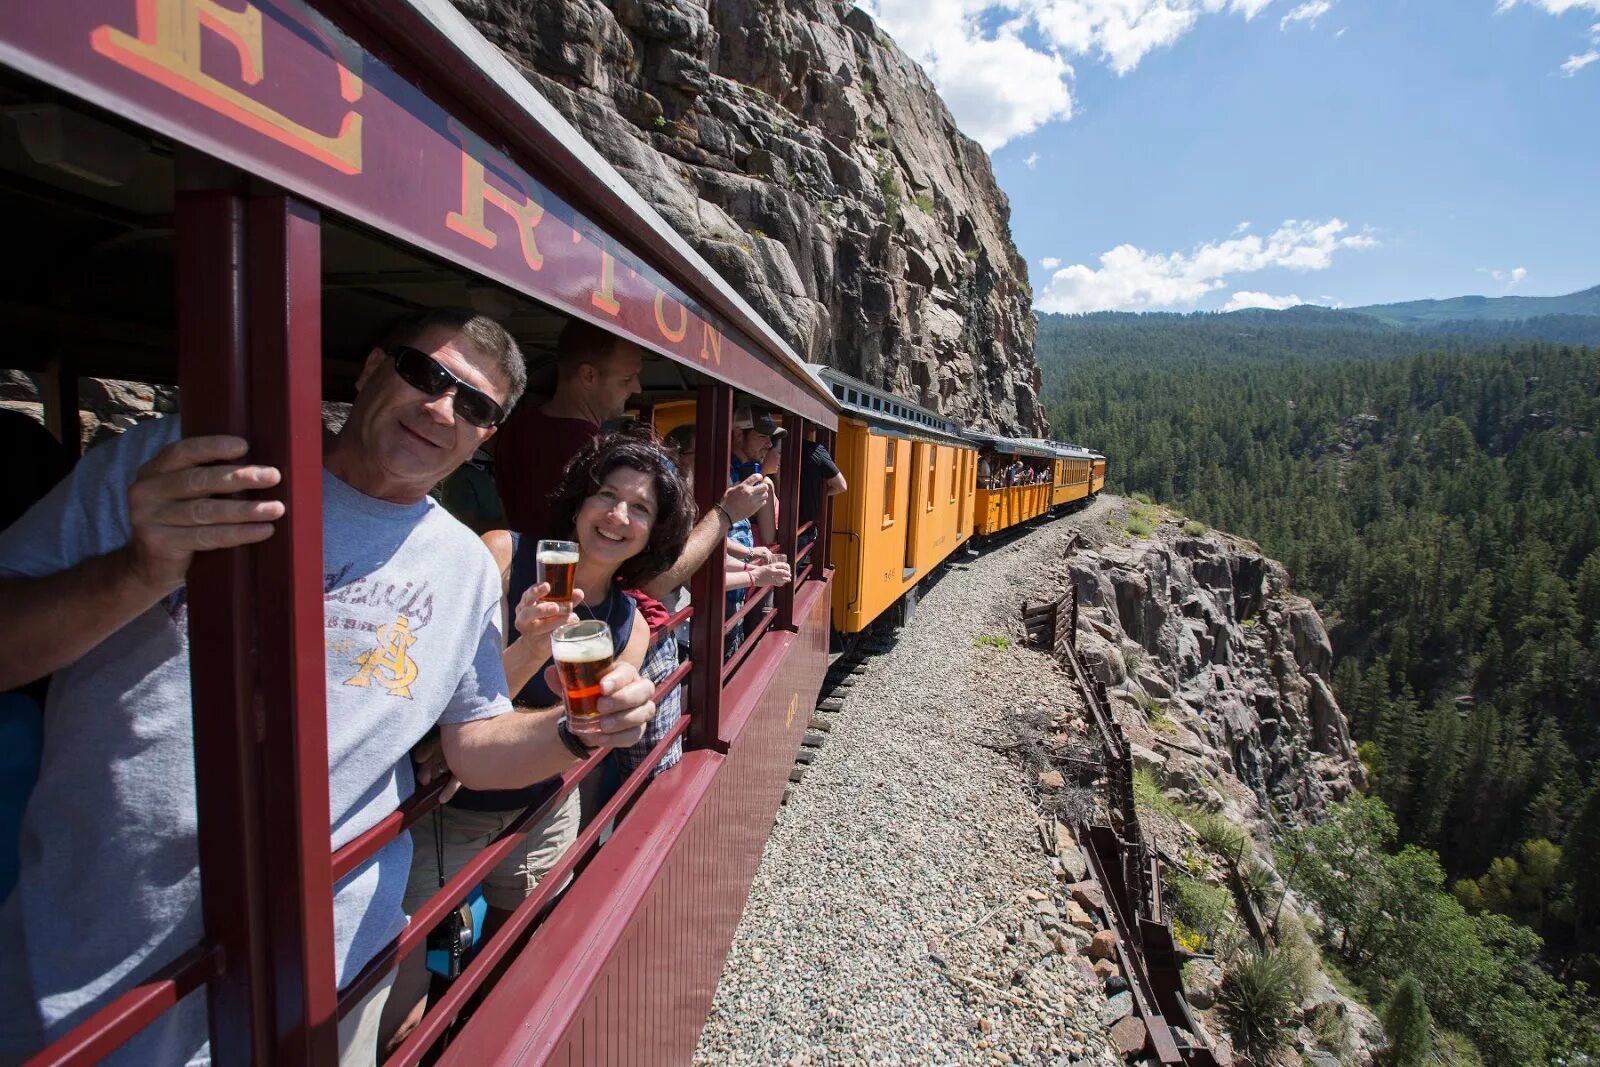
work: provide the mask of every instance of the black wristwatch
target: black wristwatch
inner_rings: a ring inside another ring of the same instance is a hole
[[[563,716],[558,720],[557,729],[557,736],[570,753],[580,760],[587,760],[595,750],[589,747],[569,729],[567,717]]]

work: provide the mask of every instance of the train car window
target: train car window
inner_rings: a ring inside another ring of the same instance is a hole
[[[889,525],[894,521],[895,511],[895,441],[889,437],[885,442],[885,474],[884,497],[884,517],[883,522],[885,526]]]
[[[935,505],[935,493],[937,469],[937,459],[938,447],[932,444],[924,445],[928,455],[927,486],[927,495],[926,510],[931,512]]]

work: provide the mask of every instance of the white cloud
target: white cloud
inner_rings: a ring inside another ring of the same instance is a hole
[[[991,151],[1050,122],[1071,119],[1073,109],[1071,57],[1095,56],[1120,75],[1131,73],[1148,53],[1176,42],[1204,15],[1236,15],[1252,20],[1274,0],[859,0],[906,52],[924,66],[962,129]]]
[[[1600,13],[1600,0],[1498,0],[1496,12],[1505,12],[1521,4],[1541,9],[1552,15],[1561,15],[1570,10],[1593,10]]]
[[[1040,262],[1041,266],[1047,270],[1054,270],[1060,266],[1061,260],[1056,257],[1043,257]]]
[[[1277,267],[1306,272],[1328,269],[1337,250],[1372,248],[1378,242],[1367,233],[1347,233],[1349,225],[1336,218],[1325,221],[1287,220],[1265,238],[1253,234],[1200,244],[1188,252],[1152,253],[1125,243],[1100,255],[1098,268],[1076,263],[1056,270],[1035,301],[1039,311],[1071,313],[1113,309],[1140,310],[1178,305],[1192,306],[1209,293],[1228,286],[1228,277]]]
[[[1572,77],[1585,67],[1600,60],[1600,50],[1591,49],[1587,52],[1570,56],[1560,67],[1561,74],[1566,77]]]
[[[1286,30],[1291,23],[1300,22],[1308,22],[1314,26],[1317,19],[1331,10],[1333,5],[1331,0],[1308,0],[1287,13],[1280,21],[1280,30]]]
[[[1279,310],[1300,305],[1308,302],[1296,295],[1277,296],[1263,292],[1251,291],[1238,291],[1233,294],[1231,299],[1223,306],[1222,311],[1228,312],[1251,308],[1261,308]]]
[[[1496,13],[1504,13],[1521,4],[1540,9],[1552,15],[1560,16],[1570,11],[1590,10],[1600,14],[1600,0],[1497,0]],[[1590,26],[1589,36],[1592,47],[1587,52],[1571,54],[1560,66],[1559,73],[1564,77],[1572,77],[1586,67],[1600,60],[1600,22]]]
[[[1232,231],[1232,235],[1236,236],[1247,232],[1251,227],[1252,223],[1248,220],[1243,220],[1236,225]]]
[[[1038,152],[1033,152],[1024,158],[1023,162],[1026,167],[1031,170],[1035,168],[1041,157]]]
[[[1491,269],[1486,271],[1495,282],[1502,284],[1507,291],[1513,288],[1524,280],[1529,272],[1525,267],[1517,266],[1508,271],[1496,270]]]

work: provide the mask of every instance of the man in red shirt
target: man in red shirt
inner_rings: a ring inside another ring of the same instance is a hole
[[[572,319],[562,331],[557,341],[557,382],[554,394],[542,403],[521,405],[500,429],[495,451],[495,474],[508,528],[538,538],[559,535],[546,529],[550,496],[560,482],[564,468],[570,457],[601,432],[601,424],[624,414],[628,398],[640,391],[641,348],[584,320]]]

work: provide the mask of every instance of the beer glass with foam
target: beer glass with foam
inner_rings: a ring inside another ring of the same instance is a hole
[[[541,583],[549,583],[550,590],[543,599],[547,601],[562,603],[570,610],[573,598],[575,569],[579,559],[579,545],[573,541],[542,540],[537,544],[536,559],[536,580]]]
[[[603,620],[586,620],[566,625],[553,632],[552,639],[552,654],[561,681],[568,720],[574,723],[590,723],[599,718],[598,702],[601,695],[601,680],[615,660],[612,631]]]

